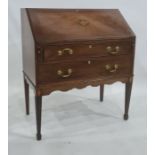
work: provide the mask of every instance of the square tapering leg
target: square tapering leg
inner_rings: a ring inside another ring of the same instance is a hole
[[[100,85],[100,101],[103,101],[104,93],[104,85]]]
[[[37,140],[41,140],[42,136],[41,138],[41,119],[42,105],[42,96],[35,96],[35,101],[36,115],[36,127],[37,131],[36,138]]]
[[[29,115],[29,85],[24,77],[24,82],[25,96],[25,104],[26,110],[26,114]]]
[[[125,107],[124,120],[128,120],[128,114],[130,101],[132,86],[132,81],[131,81],[125,84]]]

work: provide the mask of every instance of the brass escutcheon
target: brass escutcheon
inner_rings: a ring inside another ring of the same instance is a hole
[[[88,60],[88,64],[91,64],[91,62],[92,61]]]
[[[92,48],[92,45],[89,45],[89,48]]]

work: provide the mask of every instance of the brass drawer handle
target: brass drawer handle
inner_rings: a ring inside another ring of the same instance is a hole
[[[66,78],[70,76],[71,76],[72,72],[72,69],[68,69],[67,72],[67,74],[63,74],[65,73],[61,70],[58,70],[57,73],[58,75],[64,78]]]
[[[70,48],[67,48],[63,49],[63,51],[64,53],[73,54],[73,50]]]
[[[105,67],[105,69],[111,73],[113,73],[117,71],[118,69],[118,64],[111,65],[107,64]]]
[[[115,47],[115,51],[114,52],[111,46],[109,46],[106,48],[108,52],[109,53],[113,55],[115,55],[119,53],[120,49],[120,47],[118,46]]]
[[[60,56],[64,54],[65,53],[67,53],[71,55],[73,54],[73,50],[70,48],[66,48],[62,50],[59,50],[58,53],[59,57]]]

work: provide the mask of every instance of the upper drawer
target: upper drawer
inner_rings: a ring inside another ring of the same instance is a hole
[[[75,58],[82,57],[91,57],[110,56],[120,55],[127,54],[131,52],[132,52],[132,43],[130,42],[125,41],[123,42],[115,41],[111,41],[111,42],[87,44],[74,44],[58,45],[48,46],[44,48],[43,55],[43,61],[46,62],[64,60]]]

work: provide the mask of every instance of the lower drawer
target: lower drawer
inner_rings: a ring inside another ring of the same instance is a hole
[[[76,61],[61,63],[62,62],[50,64],[40,64],[38,67],[38,82],[41,84],[55,82],[59,82],[71,80],[82,79],[84,80],[89,79],[96,78],[104,76],[112,76],[114,77],[120,75],[128,75],[132,73],[132,63],[131,55],[127,55],[123,56],[111,57],[106,57],[95,59],[90,59],[78,61],[74,60]]]

